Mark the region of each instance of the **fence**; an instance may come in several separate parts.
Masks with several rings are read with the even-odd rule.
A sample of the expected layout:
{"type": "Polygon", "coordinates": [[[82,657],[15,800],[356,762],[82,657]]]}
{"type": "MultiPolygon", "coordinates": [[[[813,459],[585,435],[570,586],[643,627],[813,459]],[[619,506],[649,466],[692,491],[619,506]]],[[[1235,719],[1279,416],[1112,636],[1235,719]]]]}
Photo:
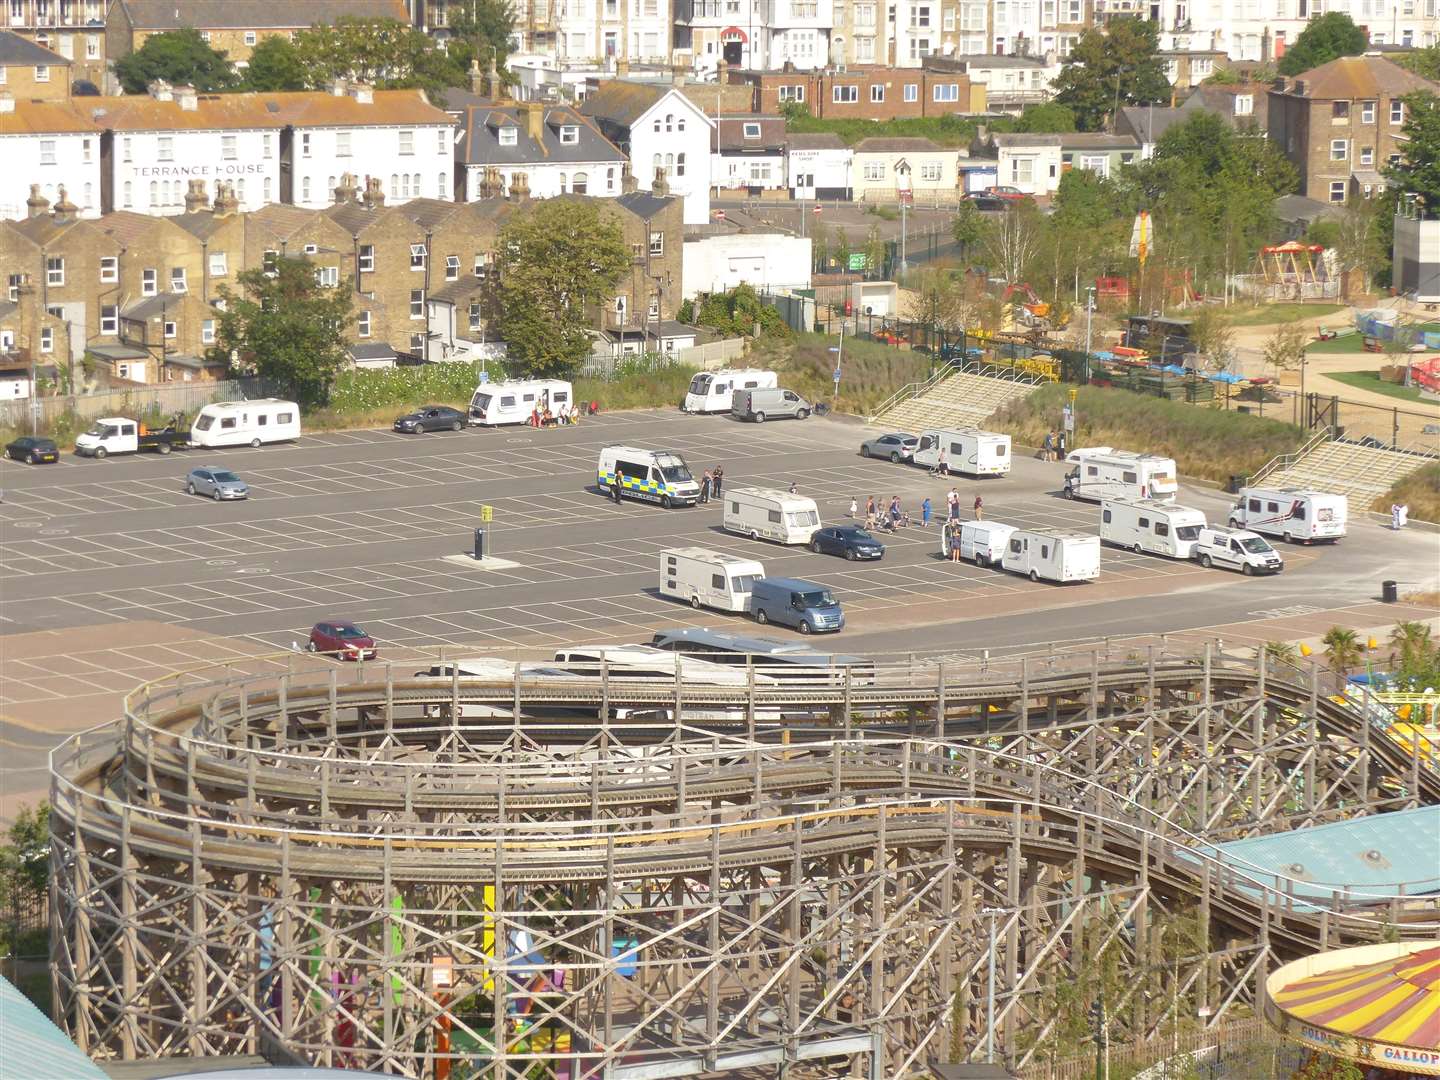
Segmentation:
{"type": "Polygon", "coordinates": [[[179,383],[160,386],[138,386],[92,394],[66,395],[0,402],[0,428],[15,430],[48,432],[60,417],[71,414],[86,420],[106,416],[168,416],[178,413],[191,413],[212,402],[260,396],[263,391],[258,380],[241,379],[227,381],[179,383]]]}
{"type": "MultiPolygon", "coordinates": [[[[1261,1019],[1246,1019],[1223,1025],[1212,1031],[1191,1029],[1174,1033],[1162,1032],[1150,1039],[1134,1043],[1111,1046],[1108,1057],[1110,1075],[1134,1075],[1137,1080],[1189,1080],[1203,1078],[1243,1080],[1278,1080],[1290,1077],[1303,1058],[1304,1050],[1285,1040],[1261,1019]]],[[[1097,1075],[1095,1050],[1085,1054],[1051,1061],[1038,1058],[1021,1072],[1022,1080],[1090,1080],[1097,1075]]]]}
{"type": "Polygon", "coordinates": [[[693,367],[708,370],[723,367],[729,361],[743,356],[747,345],[745,337],[712,341],[678,350],[669,354],[648,351],[643,357],[633,354],[616,355],[610,351],[589,356],[580,372],[584,375],[609,378],[622,368],[633,370],[633,365],[643,361],[655,369],[676,366],[693,367]]]}
{"type": "Polygon", "coordinates": [[[732,338],[713,341],[678,350],[674,355],[675,363],[707,370],[724,367],[730,361],[742,357],[745,353],[747,342],[746,338],[732,338]]]}

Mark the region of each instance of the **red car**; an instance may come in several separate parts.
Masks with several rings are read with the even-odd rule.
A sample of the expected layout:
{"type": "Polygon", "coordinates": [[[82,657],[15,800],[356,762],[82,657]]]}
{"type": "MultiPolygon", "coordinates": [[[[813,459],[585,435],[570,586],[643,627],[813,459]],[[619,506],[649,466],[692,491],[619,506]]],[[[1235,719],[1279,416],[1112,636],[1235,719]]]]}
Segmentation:
{"type": "Polygon", "coordinates": [[[1022,201],[1030,197],[1028,194],[1013,186],[991,186],[986,189],[987,194],[1003,199],[1014,201],[1022,201]]]}
{"type": "Polygon", "coordinates": [[[310,632],[307,647],[308,651],[333,654],[339,659],[350,660],[374,659],[378,654],[375,641],[357,624],[347,621],[329,621],[315,624],[310,632]]]}

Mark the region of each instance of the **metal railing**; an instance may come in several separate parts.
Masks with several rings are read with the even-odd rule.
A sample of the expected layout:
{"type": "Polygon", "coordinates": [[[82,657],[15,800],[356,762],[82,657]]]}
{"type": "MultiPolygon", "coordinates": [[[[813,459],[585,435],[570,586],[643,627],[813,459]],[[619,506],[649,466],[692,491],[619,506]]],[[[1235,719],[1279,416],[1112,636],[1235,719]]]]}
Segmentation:
{"type": "Polygon", "coordinates": [[[1291,467],[1317,448],[1333,439],[1333,429],[1327,426],[1320,429],[1298,449],[1290,453],[1278,455],[1268,462],[1249,478],[1248,483],[1253,486],[1258,486],[1269,476],[1280,470],[1291,467]]]}

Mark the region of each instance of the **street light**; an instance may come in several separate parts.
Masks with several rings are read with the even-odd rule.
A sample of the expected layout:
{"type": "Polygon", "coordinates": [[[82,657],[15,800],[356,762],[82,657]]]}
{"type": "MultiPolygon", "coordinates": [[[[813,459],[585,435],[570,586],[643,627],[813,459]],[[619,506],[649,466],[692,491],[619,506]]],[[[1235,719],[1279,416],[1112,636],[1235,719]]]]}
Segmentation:
{"type": "Polygon", "coordinates": [[[1089,366],[1092,343],[1092,322],[1095,306],[1096,288],[1090,285],[1087,289],[1086,314],[1086,329],[1085,352],[1082,370],[1082,385],[1089,385],[1089,366]]]}

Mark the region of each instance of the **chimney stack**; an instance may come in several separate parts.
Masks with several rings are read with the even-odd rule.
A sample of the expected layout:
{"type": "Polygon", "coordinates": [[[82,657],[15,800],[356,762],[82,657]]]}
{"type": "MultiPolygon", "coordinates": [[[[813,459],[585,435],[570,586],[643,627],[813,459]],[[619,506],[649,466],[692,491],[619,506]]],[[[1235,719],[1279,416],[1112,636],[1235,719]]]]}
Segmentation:
{"type": "Polygon", "coordinates": [[[518,202],[528,201],[530,197],[530,191],[527,172],[516,172],[511,175],[510,190],[511,198],[518,202]]]}
{"type": "Polygon", "coordinates": [[[356,181],[356,176],[352,173],[346,172],[341,176],[340,181],[333,192],[335,204],[346,204],[356,201],[359,190],[356,181]]]}
{"type": "Polygon", "coordinates": [[[183,111],[196,111],[198,107],[198,95],[194,86],[182,85],[174,87],[174,97],[183,111]]]}
{"type": "Polygon", "coordinates": [[[487,200],[503,196],[504,183],[497,167],[487,166],[483,169],[479,185],[479,198],[487,200]]]}
{"type": "Polygon", "coordinates": [[[473,58],[468,74],[469,89],[472,94],[482,97],[486,92],[480,66],[477,58],[473,58]]]}
{"type": "Polygon", "coordinates": [[[78,212],[79,208],[68,199],[63,183],[58,189],[58,197],[53,209],[53,219],[56,224],[64,224],[74,221],[78,212]]]}
{"type": "Polygon", "coordinates": [[[172,101],[174,97],[173,88],[169,83],[162,79],[158,79],[147,84],[147,91],[154,100],[164,102],[172,101]]]}
{"type": "Polygon", "coordinates": [[[670,193],[670,189],[666,169],[662,167],[656,169],[654,179],[652,185],[652,194],[658,197],[668,197],[670,193]]]}
{"type": "Polygon", "coordinates": [[[15,108],[15,101],[13,96],[8,92],[0,92],[0,114],[7,113],[13,113],[15,108]]]}
{"type": "Polygon", "coordinates": [[[622,166],[622,170],[621,185],[623,194],[630,194],[638,191],[638,183],[633,173],[630,162],[627,159],[622,166]]]}
{"type": "Polygon", "coordinates": [[[34,218],[44,215],[49,209],[49,201],[41,195],[41,184],[30,184],[30,195],[26,202],[28,218],[34,218]]]}
{"type": "Polygon", "coordinates": [[[527,102],[524,106],[526,119],[527,133],[539,146],[544,147],[544,117],[545,107],[543,103],[537,102],[527,102]]]}
{"type": "Polygon", "coordinates": [[[209,200],[205,188],[205,180],[192,179],[188,183],[184,201],[186,213],[197,213],[207,208],[209,200]]]}
{"type": "Polygon", "coordinates": [[[385,196],[378,177],[367,177],[362,198],[363,205],[368,209],[373,210],[383,207],[385,202],[385,196]]]}
{"type": "Polygon", "coordinates": [[[373,104],[374,99],[373,94],[375,89],[369,84],[357,82],[350,86],[350,95],[357,103],[364,104],[373,104]]]}
{"type": "Polygon", "coordinates": [[[216,187],[216,194],[213,205],[213,215],[218,218],[230,216],[238,212],[239,206],[232,181],[218,181],[216,187]]]}

